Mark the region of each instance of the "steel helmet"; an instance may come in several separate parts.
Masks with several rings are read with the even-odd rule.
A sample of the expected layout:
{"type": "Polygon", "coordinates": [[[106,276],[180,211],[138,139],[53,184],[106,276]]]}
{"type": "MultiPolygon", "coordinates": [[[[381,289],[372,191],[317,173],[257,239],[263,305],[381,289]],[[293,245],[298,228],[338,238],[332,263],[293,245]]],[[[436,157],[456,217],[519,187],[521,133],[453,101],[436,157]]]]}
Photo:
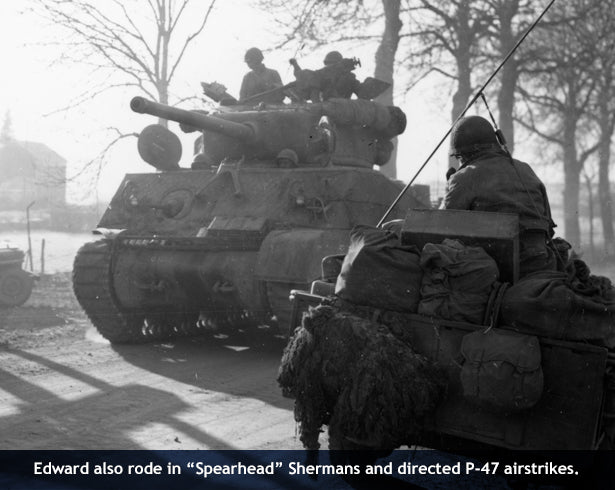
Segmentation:
{"type": "Polygon", "coordinates": [[[248,49],[245,54],[244,59],[245,62],[252,61],[258,63],[262,62],[264,59],[264,57],[262,52],[259,48],[253,47],[249,49],[248,49]]]}
{"type": "Polygon", "coordinates": [[[500,146],[494,129],[490,122],[481,116],[468,116],[462,118],[457,122],[452,131],[450,141],[450,156],[456,156],[471,153],[481,150],[494,148],[499,150],[500,146]]]}
{"type": "Polygon", "coordinates": [[[294,167],[298,164],[298,157],[295,151],[291,149],[285,148],[287,149],[283,149],[278,153],[276,157],[276,161],[283,160],[289,160],[294,167]]]}
{"type": "Polygon", "coordinates": [[[334,64],[343,61],[343,57],[341,53],[337,51],[332,51],[328,53],[327,53],[323,61],[323,64],[326,65],[334,64]]]}

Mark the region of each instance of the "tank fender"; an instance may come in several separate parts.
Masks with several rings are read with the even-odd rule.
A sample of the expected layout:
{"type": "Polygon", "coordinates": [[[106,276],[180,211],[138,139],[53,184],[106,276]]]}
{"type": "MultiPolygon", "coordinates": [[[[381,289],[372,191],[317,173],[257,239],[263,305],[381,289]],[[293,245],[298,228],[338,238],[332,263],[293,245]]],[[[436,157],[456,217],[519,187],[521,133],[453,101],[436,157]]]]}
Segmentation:
{"type": "Polygon", "coordinates": [[[303,229],[272,230],[265,238],[259,250],[255,270],[256,279],[267,281],[308,284],[320,277],[321,273],[321,261],[326,255],[342,254],[346,253],[349,239],[349,231],[336,229],[303,229]]]}
{"type": "Polygon", "coordinates": [[[127,230],[125,229],[113,229],[100,227],[93,230],[92,233],[96,235],[101,235],[105,238],[107,239],[111,239],[115,238],[127,230]]]}

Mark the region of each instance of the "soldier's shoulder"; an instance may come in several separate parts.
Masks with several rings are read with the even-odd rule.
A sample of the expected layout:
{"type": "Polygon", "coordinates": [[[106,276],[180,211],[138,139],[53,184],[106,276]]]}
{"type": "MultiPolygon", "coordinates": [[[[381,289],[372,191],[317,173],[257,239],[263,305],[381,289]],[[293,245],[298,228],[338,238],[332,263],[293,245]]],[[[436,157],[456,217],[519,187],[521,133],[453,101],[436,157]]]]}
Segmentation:
{"type": "Polygon", "coordinates": [[[517,169],[522,169],[530,173],[535,174],[532,165],[524,161],[516,159],[513,159],[514,164],[517,169]]]}
{"type": "Polygon", "coordinates": [[[522,160],[514,159],[513,160],[517,166],[518,165],[531,169],[533,168],[532,165],[522,160]]]}
{"type": "Polygon", "coordinates": [[[461,167],[454,173],[450,176],[448,180],[448,184],[451,188],[455,187],[464,186],[472,181],[472,175],[474,174],[475,168],[468,166],[464,166],[466,167],[461,167]]]}
{"type": "Polygon", "coordinates": [[[254,71],[250,70],[244,74],[243,79],[244,81],[254,79],[258,76],[257,75],[254,71]]]}
{"type": "Polygon", "coordinates": [[[465,165],[462,165],[450,178],[449,183],[458,186],[473,186],[480,182],[484,181],[485,177],[484,176],[492,173],[490,170],[489,165],[485,165],[484,162],[477,161],[473,161],[465,165]]]}

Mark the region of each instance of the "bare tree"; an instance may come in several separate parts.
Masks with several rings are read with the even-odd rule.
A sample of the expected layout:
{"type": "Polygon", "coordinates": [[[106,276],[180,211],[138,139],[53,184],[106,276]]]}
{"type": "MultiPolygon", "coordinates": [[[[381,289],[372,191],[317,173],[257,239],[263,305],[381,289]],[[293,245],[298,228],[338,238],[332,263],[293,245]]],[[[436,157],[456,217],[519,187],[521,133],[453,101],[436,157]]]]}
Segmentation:
{"type": "Polygon", "coordinates": [[[169,89],[179,66],[183,60],[188,48],[204,29],[215,2],[211,1],[207,8],[199,9],[199,21],[188,33],[178,32],[183,30],[182,23],[190,22],[192,13],[188,12],[190,4],[195,0],[150,0],[138,3],[113,0],[104,3],[91,0],[33,0],[33,9],[50,23],[60,27],[68,34],[67,40],[55,43],[62,49],[62,57],[71,61],[89,65],[96,71],[108,76],[112,81],[82,94],[82,100],[99,94],[112,88],[123,87],[134,87],[144,94],[162,103],[169,104],[169,89]],[[147,16],[140,9],[147,6],[147,16]]]}
{"type": "Polygon", "coordinates": [[[589,243],[589,251],[591,257],[595,257],[594,222],[594,188],[595,172],[588,170],[589,165],[585,165],[582,171],[582,179],[585,185],[588,197],[588,203],[589,243]]]}
{"type": "MultiPolygon", "coordinates": [[[[382,0],[382,6],[384,14],[384,29],[375,57],[375,77],[389,83],[390,85],[386,92],[380,95],[376,100],[386,105],[394,105],[394,75],[395,59],[400,40],[400,32],[403,24],[400,18],[400,0],[382,0]]],[[[382,168],[382,172],[390,178],[395,178],[397,175],[396,169],[397,151],[397,140],[395,139],[395,147],[394,152],[391,157],[391,162],[382,168]]]]}
{"type": "MultiPolygon", "coordinates": [[[[518,60],[513,56],[502,68],[500,79],[500,90],[498,96],[498,100],[499,126],[506,138],[509,150],[514,153],[514,133],[513,112],[516,86],[519,74],[518,69],[518,60]]],[[[519,8],[519,0],[513,0],[509,2],[504,2],[500,0],[493,0],[490,4],[496,13],[496,17],[499,27],[497,32],[498,46],[500,55],[505,54],[511,50],[517,41],[519,35],[513,31],[513,19],[517,15],[519,8]]]]}
{"type": "MultiPolygon", "coordinates": [[[[215,0],[210,0],[207,5],[199,3],[195,0],[148,0],[144,2],[112,0],[104,2],[93,0],[29,0],[29,8],[47,21],[49,25],[62,32],[62,40],[57,39],[48,44],[54,44],[58,50],[58,61],[78,64],[89,67],[91,71],[89,78],[99,82],[86,85],[66,106],[59,108],[57,112],[69,110],[103,93],[113,89],[137,88],[140,93],[165,104],[171,101],[175,104],[190,98],[172,97],[171,89],[179,67],[185,59],[189,48],[203,31],[215,4],[215,0]]],[[[113,125],[106,129],[113,135],[96,157],[91,160],[73,178],[80,176],[91,167],[98,167],[98,173],[107,153],[120,140],[135,136],[137,133],[127,133],[113,125]]],[[[161,119],[160,124],[167,126],[167,121],[161,119]]]]}
{"type": "Polygon", "coordinates": [[[330,0],[326,2],[319,0],[258,0],[259,9],[271,15],[275,23],[280,40],[272,49],[277,49],[287,46],[294,46],[298,52],[305,48],[315,48],[334,43],[338,43],[346,41],[363,41],[372,42],[380,38],[380,34],[367,30],[371,25],[383,16],[383,12],[375,1],[368,6],[363,0],[330,0]]]}
{"type": "MultiPolygon", "coordinates": [[[[490,28],[491,32],[491,51],[494,58],[494,63],[500,62],[515,46],[535,19],[543,5],[538,0],[485,0],[492,14],[493,22],[490,28]]],[[[515,136],[514,117],[517,86],[521,74],[529,63],[535,64],[538,55],[529,42],[525,43],[514,53],[502,67],[499,78],[499,87],[497,92],[498,124],[506,138],[509,150],[514,153],[515,136]]],[[[538,24],[537,29],[542,29],[544,24],[538,24]]]]}
{"type": "Polygon", "coordinates": [[[382,7],[384,14],[384,28],[375,57],[376,64],[375,69],[375,77],[387,82],[392,85],[385,93],[380,96],[379,100],[384,103],[393,105],[394,71],[396,54],[400,40],[400,34],[403,24],[400,18],[400,12],[401,0],[382,0],[382,7]]]}
{"type": "Polygon", "coordinates": [[[615,50],[615,0],[603,0],[596,3],[591,22],[592,28],[586,31],[585,44],[588,48],[594,60],[592,74],[597,83],[595,100],[589,112],[596,124],[598,136],[598,195],[604,242],[603,251],[607,257],[615,257],[615,237],[613,223],[612,195],[610,189],[609,171],[611,154],[611,144],[615,126],[615,59],[612,54],[615,50]]]}
{"type": "MultiPolygon", "coordinates": [[[[484,0],[409,0],[409,10],[412,24],[407,31],[410,43],[403,62],[405,67],[419,79],[431,73],[438,73],[450,81],[454,86],[452,98],[451,121],[455,121],[468,104],[473,92],[476,74],[488,59],[485,55],[484,48],[490,34],[490,28],[493,23],[492,13],[484,0]]],[[[458,164],[456,159],[450,157],[449,165],[455,168],[458,164]]]]}
{"type": "Polygon", "coordinates": [[[475,69],[486,60],[480,46],[487,37],[493,20],[484,0],[411,0],[410,5],[411,17],[416,24],[411,27],[409,36],[415,40],[417,49],[411,50],[406,57],[407,66],[414,71],[422,68],[439,73],[455,83],[455,90],[452,99],[451,121],[455,120],[466,106],[473,92],[473,83],[472,76],[475,69]]]}
{"type": "Polygon", "coordinates": [[[558,146],[562,156],[564,175],[564,216],[566,237],[574,247],[581,247],[581,241],[578,212],[580,189],[580,175],[585,162],[599,148],[596,143],[589,142],[586,122],[588,111],[596,91],[597,82],[592,73],[594,60],[584,40],[586,31],[593,29],[585,0],[574,0],[564,4],[556,4],[551,16],[555,19],[550,28],[542,31],[533,40],[536,50],[541,53],[534,67],[529,67],[526,78],[520,91],[528,103],[525,118],[520,121],[524,126],[548,141],[558,146]]]}

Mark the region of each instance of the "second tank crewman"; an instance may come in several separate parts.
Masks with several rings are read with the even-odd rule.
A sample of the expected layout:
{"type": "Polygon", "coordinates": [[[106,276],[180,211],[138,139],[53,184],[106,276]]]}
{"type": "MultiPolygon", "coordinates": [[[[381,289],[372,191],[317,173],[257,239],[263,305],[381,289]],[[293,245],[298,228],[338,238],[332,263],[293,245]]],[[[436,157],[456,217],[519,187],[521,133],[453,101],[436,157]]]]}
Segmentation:
{"type": "MultiPolygon", "coordinates": [[[[240,103],[252,96],[278,88],[283,86],[279,73],[275,70],[266,67],[263,62],[264,58],[262,51],[256,47],[252,47],[246,51],[244,59],[250,70],[244,77],[242,83],[240,91],[240,103]]],[[[283,92],[279,91],[259,99],[259,102],[278,103],[282,103],[285,96],[283,92]]]]}

